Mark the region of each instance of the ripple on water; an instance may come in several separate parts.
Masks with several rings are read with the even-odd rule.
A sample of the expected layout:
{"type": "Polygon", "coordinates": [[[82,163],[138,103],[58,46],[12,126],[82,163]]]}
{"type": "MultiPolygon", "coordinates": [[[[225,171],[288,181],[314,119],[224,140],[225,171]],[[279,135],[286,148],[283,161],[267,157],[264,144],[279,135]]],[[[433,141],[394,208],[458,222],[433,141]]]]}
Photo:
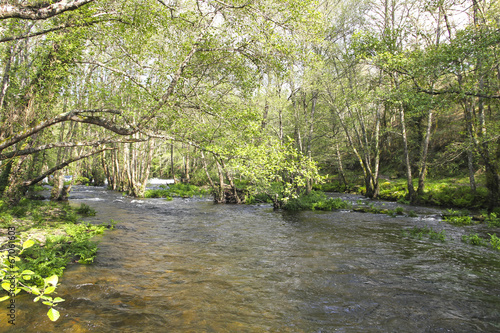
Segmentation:
{"type": "Polygon", "coordinates": [[[136,200],[98,189],[93,192],[80,192],[77,186],[77,203],[88,203],[99,212],[93,221],[119,220],[116,229],[102,238],[98,257],[94,266],[71,265],[61,280],[57,295],[66,299],[60,306],[62,316],[57,323],[42,319],[48,309],[19,296],[19,306],[28,310],[20,313],[18,332],[314,332],[492,332],[499,329],[500,299],[500,261],[496,252],[463,245],[457,236],[443,244],[402,236],[402,229],[430,225],[436,230],[446,229],[447,234],[454,235],[450,226],[441,223],[435,210],[422,208],[419,218],[391,218],[385,215],[345,212],[275,212],[268,206],[213,205],[210,201],[176,199],[169,201],[154,199],[136,200]]]}

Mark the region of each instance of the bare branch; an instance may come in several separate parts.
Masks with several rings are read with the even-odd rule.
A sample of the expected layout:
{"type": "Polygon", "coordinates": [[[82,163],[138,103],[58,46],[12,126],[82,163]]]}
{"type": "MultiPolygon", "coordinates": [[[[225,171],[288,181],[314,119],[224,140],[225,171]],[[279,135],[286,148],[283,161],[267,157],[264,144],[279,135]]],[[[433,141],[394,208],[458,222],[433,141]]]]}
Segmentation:
{"type": "Polygon", "coordinates": [[[38,6],[28,6],[9,4],[0,4],[0,20],[11,18],[17,18],[29,20],[43,20],[60,14],[67,11],[71,11],[94,1],[95,0],[61,0],[54,3],[44,3],[38,6]]]}

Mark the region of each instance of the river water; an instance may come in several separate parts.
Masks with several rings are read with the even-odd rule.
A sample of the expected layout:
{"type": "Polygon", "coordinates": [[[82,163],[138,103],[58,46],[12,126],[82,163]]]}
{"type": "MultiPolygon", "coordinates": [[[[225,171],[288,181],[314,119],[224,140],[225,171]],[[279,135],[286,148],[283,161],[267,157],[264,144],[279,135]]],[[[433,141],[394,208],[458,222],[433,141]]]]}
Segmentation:
{"type": "Polygon", "coordinates": [[[97,210],[97,216],[86,219],[94,223],[117,221],[117,227],[100,238],[100,251],[93,265],[71,265],[64,274],[57,295],[67,300],[58,307],[62,317],[54,324],[46,318],[47,306],[29,301],[29,296],[17,296],[16,327],[7,325],[5,318],[0,318],[0,330],[12,332],[500,332],[500,261],[498,252],[465,244],[459,240],[465,229],[453,227],[441,222],[435,209],[418,208],[419,217],[390,217],[386,215],[351,212],[274,212],[270,206],[215,205],[208,199],[133,199],[99,188],[77,187],[70,198],[73,203],[87,203],[97,210]],[[428,226],[437,231],[445,229],[448,241],[444,243],[404,236],[402,231],[415,226],[428,226]]]}

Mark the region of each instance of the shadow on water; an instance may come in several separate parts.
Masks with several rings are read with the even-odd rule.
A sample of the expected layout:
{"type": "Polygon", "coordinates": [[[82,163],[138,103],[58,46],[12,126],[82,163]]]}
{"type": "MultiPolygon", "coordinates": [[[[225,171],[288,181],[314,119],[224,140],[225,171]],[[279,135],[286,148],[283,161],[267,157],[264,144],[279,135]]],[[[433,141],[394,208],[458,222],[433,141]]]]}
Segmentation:
{"type": "Polygon", "coordinates": [[[39,304],[33,304],[27,296],[17,297],[17,319],[15,328],[7,326],[2,319],[0,329],[11,332],[373,332],[491,332],[500,330],[500,264],[497,252],[462,244],[456,239],[443,243],[404,237],[401,230],[415,226],[431,225],[436,229],[448,228],[451,236],[454,230],[435,219],[397,217],[349,212],[278,212],[267,206],[213,205],[210,201],[201,199],[176,199],[169,201],[158,199],[131,199],[100,189],[78,187],[72,196],[73,202],[90,204],[99,214],[91,221],[96,223],[107,222],[111,219],[119,222],[116,229],[102,237],[98,257],[94,265],[74,265],[67,269],[57,294],[67,300],[58,308],[63,316],[54,324],[45,317],[47,308],[39,304]]]}

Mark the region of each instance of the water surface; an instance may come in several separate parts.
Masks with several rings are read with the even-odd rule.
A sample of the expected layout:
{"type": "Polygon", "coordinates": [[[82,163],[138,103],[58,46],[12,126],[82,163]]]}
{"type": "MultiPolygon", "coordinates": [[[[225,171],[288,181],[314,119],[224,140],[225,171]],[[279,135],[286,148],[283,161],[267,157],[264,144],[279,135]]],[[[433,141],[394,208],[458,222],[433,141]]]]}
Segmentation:
{"type": "Polygon", "coordinates": [[[17,297],[17,317],[15,329],[1,318],[0,329],[11,332],[491,332],[500,331],[500,261],[497,252],[460,243],[460,235],[464,229],[442,224],[433,209],[421,209],[417,218],[400,217],[350,212],[274,212],[270,206],[214,205],[209,199],[176,199],[169,201],[158,199],[132,199],[99,188],[77,187],[71,197],[73,203],[86,203],[96,208],[98,215],[87,220],[96,223],[118,221],[117,228],[102,237],[98,257],[93,265],[70,265],[62,279],[57,295],[67,300],[58,307],[62,317],[54,324],[45,317],[48,308],[40,304],[33,304],[28,296],[17,297]],[[429,226],[438,231],[446,229],[448,241],[443,243],[404,237],[401,231],[415,226],[429,226]]]}

